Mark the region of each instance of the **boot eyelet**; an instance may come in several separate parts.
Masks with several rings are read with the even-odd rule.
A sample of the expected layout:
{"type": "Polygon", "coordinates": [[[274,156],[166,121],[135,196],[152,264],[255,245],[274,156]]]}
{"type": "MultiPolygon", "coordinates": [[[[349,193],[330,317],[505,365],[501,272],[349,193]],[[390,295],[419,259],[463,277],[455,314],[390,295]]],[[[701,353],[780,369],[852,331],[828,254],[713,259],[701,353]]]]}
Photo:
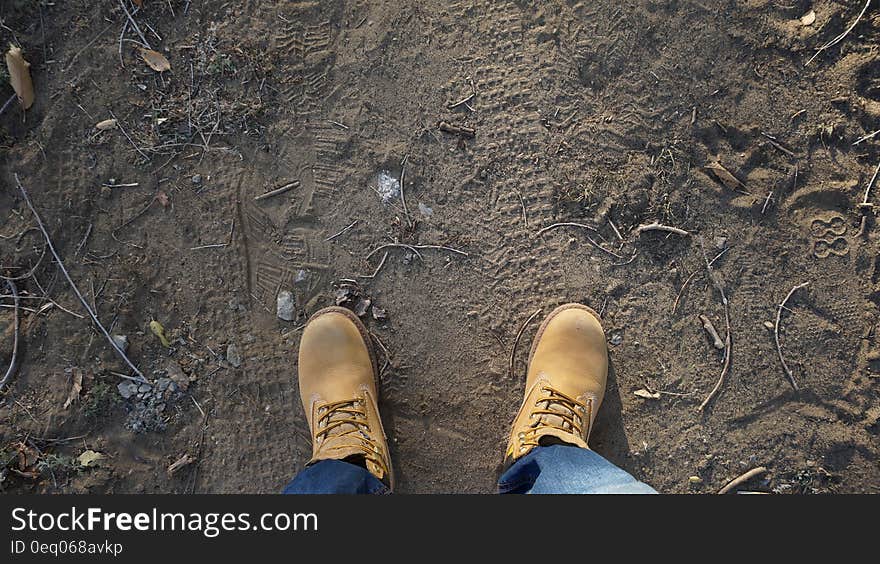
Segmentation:
{"type": "Polygon", "coordinates": [[[518,434],[518,438],[521,440],[524,440],[525,438],[525,434],[526,433],[522,432],[518,434]]]}

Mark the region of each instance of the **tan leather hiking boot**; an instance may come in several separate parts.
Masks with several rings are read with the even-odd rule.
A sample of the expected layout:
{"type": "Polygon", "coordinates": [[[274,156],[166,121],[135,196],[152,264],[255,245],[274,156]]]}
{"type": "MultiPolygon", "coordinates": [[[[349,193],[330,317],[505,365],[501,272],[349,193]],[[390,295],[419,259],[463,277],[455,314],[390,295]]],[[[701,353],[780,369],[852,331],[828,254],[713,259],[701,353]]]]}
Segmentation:
{"type": "Polygon", "coordinates": [[[587,449],[591,428],[605,391],[608,368],[607,347],[604,332],[595,312],[586,306],[574,303],[558,307],[545,319],[539,328],[531,349],[523,404],[513,423],[505,458],[505,468],[539,445],[566,443],[587,449]]]}
{"type": "Polygon", "coordinates": [[[357,317],[350,311],[339,307],[330,307],[318,311],[309,321],[301,338],[298,364],[300,394],[312,435],[313,453],[310,463],[327,459],[343,459],[362,464],[374,475],[393,489],[393,474],[386,440],[377,405],[376,362],[368,332],[357,317]]]}

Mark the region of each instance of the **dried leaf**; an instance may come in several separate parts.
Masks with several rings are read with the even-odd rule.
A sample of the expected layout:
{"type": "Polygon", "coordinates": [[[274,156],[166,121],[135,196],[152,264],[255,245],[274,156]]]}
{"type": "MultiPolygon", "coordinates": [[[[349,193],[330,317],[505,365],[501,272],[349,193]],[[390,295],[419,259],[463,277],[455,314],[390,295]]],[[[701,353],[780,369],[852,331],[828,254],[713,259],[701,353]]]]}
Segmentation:
{"type": "Polygon", "coordinates": [[[96,465],[96,463],[105,458],[105,457],[102,453],[91,450],[85,450],[78,458],[78,459],[82,467],[90,467],[96,465]]]}
{"type": "Polygon", "coordinates": [[[171,69],[170,61],[161,53],[150,49],[140,48],[140,55],[150,68],[158,72],[163,72],[171,69]]]}
{"type": "Polygon", "coordinates": [[[163,326],[156,320],[152,320],[149,325],[150,328],[154,335],[158,337],[161,343],[165,347],[170,347],[170,343],[167,338],[165,334],[165,330],[163,326]]]}
{"type": "Polygon", "coordinates": [[[83,371],[78,369],[73,369],[72,379],[72,384],[66,400],[63,405],[63,409],[67,409],[72,403],[78,399],[82,389],[83,371]]]}
{"type": "Polygon", "coordinates": [[[711,160],[706,164],[704,168],[711,171],[719,181],[723,183],[727,187],[733,190],[742,189],[746,189],[746,185],[742,182],[727,169],[717,160],[711,160]]]}
{"type": "Polygon", "coordinates": [[[133,3],[139,8],[143,6],[143,0],[132,0],[133,3]]]}
{"type": "Polygon", "coordinates": [[[634,396],[635,395],[644,399],[649,399],[656,400],[660,399],[661,395],[659,392],[652,392],[646,389],[639,389],[634,392],[634,396]]]}
{"type": "Polygon", "coordinates": [[[104,131],[104,130],[108,130],[113,129],[117,126],[117,119],[106,119],[96,124],[96,129],[104,131]]]}
{"type": "Polygon", "coordinates": [[[20,48],[10,45],[9,51],[6,54],[6,61],[10,82],[24,110],[28,109],[32,106],[35,97],[33,85],[29,68],[30,64],[24,59],[20,48]]]}
{"type": "Polygon", "coordinates": [[[40,453],[22,442],[18,442],[9,446],[17,452],[17,465],[9,466],[10,470],[23,477],[30,479],[39,479],[40,473],[37,467],[40,457],[40,453]]]}
{"type": "Polygon", "coordinates": [[[815,22],[816,18],[816,14],[814,10],[810,10],[810,11],[800,18],[800,21],[803,26],[810,26],[815,22]]]}
{"type": "Polygon", "coordinates": [[[157,201],[161,204],[163,208],[167,208],[170,204],[170,200],[168,196],[164,191],[160,190],[156,196],[157,201]]]}

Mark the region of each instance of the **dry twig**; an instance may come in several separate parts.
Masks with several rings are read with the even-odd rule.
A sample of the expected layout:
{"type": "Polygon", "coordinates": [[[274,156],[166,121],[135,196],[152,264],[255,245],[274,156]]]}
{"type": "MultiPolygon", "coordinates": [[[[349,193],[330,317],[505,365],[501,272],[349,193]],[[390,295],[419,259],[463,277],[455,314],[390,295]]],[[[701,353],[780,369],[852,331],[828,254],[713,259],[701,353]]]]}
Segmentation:
{"type": "Polygon", "coordinates": [[[405,198],[405,180],[406,164],[409,156],[407,153],[401,161],[400,190],[401,203],[403,207],[404,215],[411,230],[413,226],[413,222],[409,214],[405,198]]]}
{"type": "Polygon", "coordinates": [[[726,333],[724,341],[724,353],[721,373],[716,384],[709,394],[697,409],[702,412],[708,404],[712,401],[723,385],[729,372],[732,353],[732,335],[730,323],[729,304],[724,288],[712,269],[712,264],[707,257],[702,239],[701,237],[699,242],[710,280],[721,295],[724,311],[725,327],[726,333]]]}
{"type": "Polygon", "coordinates": [[[870,191],[877,177],[880,172],[880,162],[879,162],[871,178],[866,187],[865,194],[863,200],[859,207],[869,207],[873,206],[869,202],[870,191]]]}
{"type": "Polygon", "coordinates": [[[825,50],[841,42],[855,27],[859,22],[870,6],[871,0],[866,0],[866,3],[862,10],[855,20],[846,30],[824,45],[820,47],[812,57],[805,64],[806,67],[808,65],[825,50]]]}
{"type": "Polygon", "coordinates": [[[880,130],[877,130],[860,138],[855,141],[852,145],[854,146],[871,139],[877,135],[880,134],[880,130]]]}
{"type": "Polygon", "coordinates": [[[254,197],[254,201],[261,201],[284,193],[300,185],[300,181],[295,180],[280,187],[276,189],[254,197]]]}
{"type": "Polygon", "coordinates": [[[148,49],[152,49],[152,48],[139,28],[131,14],[126,7],[123,0],[119,0],[119,4],[124,11],[133,28],[139,36],[142,42],[148,49]]]}
{"type": "Polygon", "coordinates": [[[776,318],[774,328],[774,339],[778,354],[785,373],[794,389],[796,391],[799,389],[791,371],[786,362],[783,355],[779,338],[779,331],[781,320],[781,315],[786,303],[796,291],[809,285],[809,281],[795,286],[791,289],[782,302],[778,305],[776,318]]]}
{"type": "MultiPolygon", "coordinates": [[[[539,236],[548,231],[561,227],[576,227],[592,231],[598,233],[597,229],[591,226],[579,223],[571,222],[562,222],[550,225],[541,229],[537,233],[539,236]]],[[[601,246],[597,241],[588,236],[585,236],[590,243],[592,245],[598,249],[620,260],[625,260],[622,256],[601,246]]]]}
{"type": "Polygon", "coordinates": [[[54,246],[48,233],[26,190],[21,183],[17,173],[14,176],[18,187],[28,207],[34,216],[36,222],[46,241],[48,248],[55,259],[59,268],[91,318],[94,323],[100,330],[115,351],[144,383],[149,383],[143,375],[127,356],[125,352],[119,347],[110,335],[106,328],[102,325],[96,314],[82,295],[78,288],[70,276],[54,246]]]}
{"type": "Polygon", "coordinates": [[[649,231],[660,231],[672,233],[683,236],[690,236],[689,232],[682,229],[661,224],[657,222],[639,225],[634,231],[634,235],[639,235],[644,232],[649,231]]]}
{"type": "Polygon", "coordinates": [[[724,350],[724,343],[711,321],[706,315],[701,314],[698,317],[704,329],[712,340],[715,348],[720,350],[724,350]]]}
{"type": "Polygon", "coordinates": [[[418,257],[420,261],[424,260],[422,256],[414,246],[401,243],[388,243],[376,248],[367,255],[365,259],[370,259],[373,255],[382,250],[388,248],[405,248],[411,251],[418,257]]]}
{"type": "Polygon", "coordinates": [[[526,328],[537,316],[541,314],[542,309],[538,309],[526,320],[520,328],[516,336],[511,352],[509,360],[509,375],[512,379],[514,376],[515,362],[515,358],[519,342],[526,328]]]}
{"type": "Polygon", "coordinates": [[[386,251],[383,256],[379,264],[371,275],[359,275],[355,278],[361,278],[372,279],[376,277],[381,269],[384,265],[387,259],[390,252],[386,251]]]}
{"type": "Polygon", "coordinates": [[[767,472],[767,468],[762,466],[753,469],[732,480],[718,491],[718,494],[725,494],[731,491],[740,485],[755,477],[763,474],[767,472]]]}
{"type": "MultiPolygon", "coordinates": [[[[674,314],[677,308],[684,291],[687,286],[696,275],[700,271],[695,271],[691,273],[682,285],[678,293],[673,305],[672,312],[670,313],[674,314]]],[[[728,251],[730,247],[727,247],[712,259],[709,263],[710,266],[728,251]]]]}
{"type": "Polygon", "coordinates": [[[356,220],[338,232],[324,239],[325,242],[329,242],[342,235],[354,227],[360,220],[356,220]]]}
{"type": "Polygon", "coordinates": [[[17,289],[13,281],[7,279],[6,281],[14,301],[14,315],[13,338],[13,344],[9,367],[0,383],[0,393],[1,393],[16,370],[19,338],[19,328],[20,322],[19,313],[20,303],[17,289]]]}

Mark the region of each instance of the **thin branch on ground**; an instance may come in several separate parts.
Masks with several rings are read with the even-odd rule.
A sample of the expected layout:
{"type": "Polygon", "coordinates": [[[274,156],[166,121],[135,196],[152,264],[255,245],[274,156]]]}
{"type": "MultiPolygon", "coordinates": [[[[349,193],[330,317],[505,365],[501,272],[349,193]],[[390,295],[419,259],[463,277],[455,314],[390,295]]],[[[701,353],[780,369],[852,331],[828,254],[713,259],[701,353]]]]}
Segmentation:
{"type": "Polygon", "coordinates": [[[20,302],[18,292],[14,282],[10,280],[6,280],[9,289],[12,295],[14,303],[13,346],[9,366],[2,380],[0,380],[0,393],[1,393],[16,370],[19,340],[19,331],[20,319],[19,314],[20,302]]]}
{"type": "Polygon", "coordinates": [[[113,111],[108,109],[108,111],[115,121],[118,127],[123,134],[138,153],[142,156],[148,161],[150,160],[150,157],[146,154],[141,149],[133,140],[129,135],[125,129],[122,123],[113,112],[113,111]]]}
{"type": "Polygon", "coordinates": [[[767,468],[762,466],[753,469],[732,480],[719,490],[717,494],[725,494],[731,491],[740,485],[755,477],[763,474],[767,472],[767,468]]]}
{"type": "Polygon", "coordinates": [[[861,207],[870,207],[869,200],[870,191],[873,186],[880,171],[880,162],[879,162],[871,178],[866,187],[865,193],[861,207]]]}
{"type": "Polygon", "coordinates": [[[856,140],[852,145],[854,146],[859,144],[867,140],[873,139],[876,135],[880,134],[880,130],[877,130],[864,136],[856,140]]]}
{"type": "Polygon", "coordinates": [[[328,242],[333,240],[342,235],[354,227],[360,220],[356,220],[338,232],[324,239],[324,242],[328,242]]]}
{"type": "Polygon", "coordinates": [[[133,28],[139,36],[142,42],[148,49],[152,49],[152,48],[139,28],[131,14],[126,7],[123,0],[118,0],[119,5],[124,11],[133,28]]]}
{"type": "Polygon", "coordinates": [[[408,211],[405,196],[405,180],[406,164],[409,156],[408,154],[404,156],[401,162],[400,189],[401,202],[407,223],[412,229],[413,225],[413,222],[408,211]]]}
{"type": "Polygon", "coordinates": [[[376,277],[381,269],[384,265],[389,255],[390,251],[386,251],[384,254],[382,259],[379,264],[371,275],[359,275],[355,277],[357,278],[372,279],[376,277]]]}
{"type": "Polygon", "coordinates": [[[788,366],[783,355],[779,338],[779,332],[781,320],[781,316],[783,309],[787,309],[785,306],[794,293],[799,289],[809,286],[809,281],[795,286],[791,289],[782,302],[777,306],[777,313],[774,326],[774,339],[776,347],[783,369],[791,384],[796,392],[799,388],[791,370],[788,366]]]}
{"type": "Polygon", "coordinates": [[[463,251],[453,248],[445,246],[439,245],[414,245],[413,248],[420,250],[428,249],[443,250],[447,251],[464,256],[465,257],[469,257],[469,254],[463,251]]]}
{"type": "MultiPolygon", "coordinates": [[[[591,226],[584,224],[572,222],[562,222],[550,225],[539,230],[537,233],[538,237],[548,231],[561,227],[575,227],[584,229],[599,233],[597,229],[591,226]]],[[[586,238],[592,246],[620,260],[625,260],[625,257],[618,254],[605,248],[592,238],[585,235],[586,238]]]]}
{"type": "Polygon", "coordinates": [[[389,248],[405,248],[411,251],[418,257],[420,261],[424,260],[422,256],[414,246],[401,243],[388,243],[376,248],[367,255],[366,259],[370,259],[373,255],[384,249],[389,248]]]}
{"type": "Polygon", "coordinates": [[[538,309],[523,323],[518,332],[514,341],[509,360],[509,376],[513,379],[515,371],[515,359],[518,346],[523,333],[527,327],[536,317],[542,313],[542,309],[538,309]]]}
{"type": "Polygon", "coordinates": [[[276,189],[254,197],[254,201],[261,201],[284,193],[290,190],[299,186],[301,181],[295,180],[280,187],[276,189]]]}
{"type": "Polygon", "coordinates": [[[42,252],[39,258],[32,268],[26,274],[18,276],[8,276],[0,275],[0,279],[11,281],[18,281],[26,279],[31,277],[42,262],[46,253],[47,247],[48,246],[44,245],[42,252]]]}
{"type": "Polygon", "coordinates": [[[190,250],[196,250],[214,248],[223,248],[231,245],[234,237],[235,220],[233,217],[230,233],[227,242],[218,244],[210,244],[198,246],[190,248],[190,250]]]}
{"type": "MultiPolygon", "coordinates": [[[[671,314],[674,314],[676,310],[684,291],[687,286],[695,276],[701,270],[696,270],[688,277],[682,285],[674,302],[671,314]]],[[[709,260],[709,265],[712,265],[731,248],[729,246],[723,250],[710,261],[709,260]]]]}
{"type": "Polygon", "coordinates": [[[633,232],[635,235],[639,235],[644,232],[649,231],[660,231],[667,232],[683,236],[690,236],[689,232],[682,229],[661,224],[657,222],[639,225],[633,232]]]}
{"type": "Polygon", "coordinates": [[[729,372],[732,354],[732,335],[730,322],[729,303],[723,286],[712,269],[712,264],[707,257],[704,244],[702,238],[699,239],[700,246],[706,266],[708,275],[713,285],[720,293],[724,310],[724,315],[726,335],[724,341],[724,351],[722,369],[716,384],[709,394],[697,409],[702,412],[708,404],[712,401],[723,385],[729,372]]]}
{"type": "Polygon", "coordinates": [[[845,39],[850,32],[854,29],[866,12],[870,5],[871,0],[866,0],[865,5],[853,23],[843,32],[830,41],[819,48],[816,52],[804,65],[807,66],[824,51],[833,46],[836,45],[845,39]]]}
{"type": "Polygon", "coordinates": [[[121,348],[117,344],[106,329],[101,323],[96,314],[82,295],[78,288],[70,276],[54,246],[48,233],[25,188],[21,183],[17,173],[14,176],[18,187],[28,207],[34,216],[35,220],[45,239],[50,251],[55,259],[60,270],[96,326],[99,328],[115,351],[144,383],[149,383],[137,367],[132,362],[121,348]]]}
{"type": "Polygon", "coordinates": [[[454,253],[465,257],[469,257],[469,254],[463,251],[443,245],[431,245],[427,244],[423,245],[410,245],[402,243],[388,243],[378,247],[369,253],[366,258],[369,259],[374,255],[380,251],[389,248],[404,248],[413,252],[422,262],[424,259],[419,251],[431,249],[436,250],[442,250],[454,253]]]}
{"type": "Polygon", "coordinates": [[[572,222],[562,222],[560,223],[556,223],[543,228],[538,231],[536,235],[541,235],[546,232],[557,228],[566,226],[582,228],[598,233],[597,229],[591,226],[584,224],[572,222]]]}
{"type": "Polygon", "coordinates": [[[13,93],[10,97],[3,105],[0,109],[0,114],[1,116],[12,103],[17,98],[17,94],[13,93]]]}

